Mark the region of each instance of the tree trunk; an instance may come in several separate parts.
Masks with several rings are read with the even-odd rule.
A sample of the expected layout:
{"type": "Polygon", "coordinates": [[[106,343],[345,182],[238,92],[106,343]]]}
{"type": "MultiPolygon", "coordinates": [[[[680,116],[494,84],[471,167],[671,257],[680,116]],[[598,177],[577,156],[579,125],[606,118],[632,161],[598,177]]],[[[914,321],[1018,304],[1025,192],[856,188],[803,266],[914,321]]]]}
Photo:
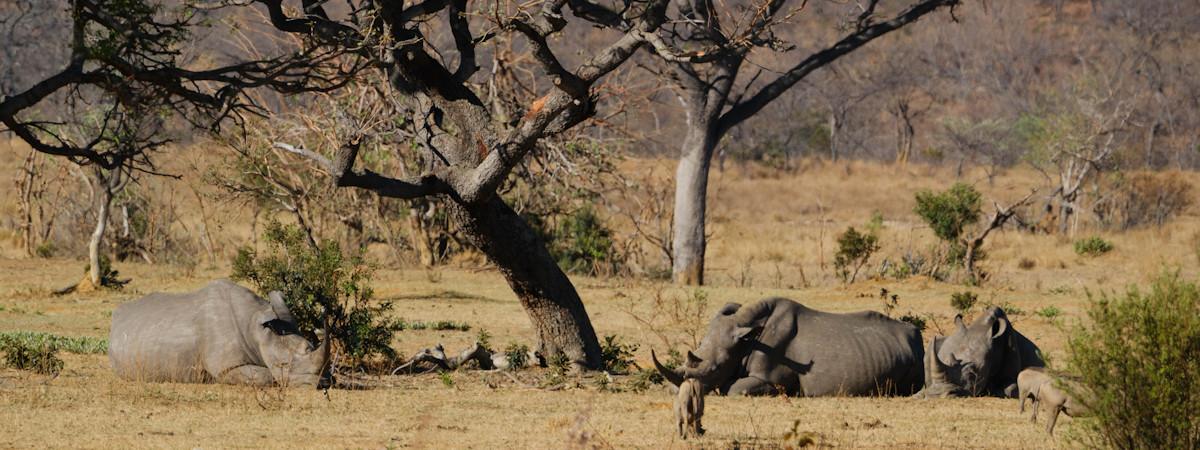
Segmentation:
{"type": "Polygon", "coordinates": [[[496,195],[480,205],[466,205],[450,202],[450,211],[459,222],[467,238],[496,265],[520,300],[536,331],[538,340],[537,349],[544,358],[564,353],[574,363],[590,368],[600,368],[602,362],[599,343],[584,306],[575,288],[550,254],[542,240],[522,218],[496,195]]]}
{"type": "Polygon", "coordinates": [[[901,166],[907,165],[911,154],[915,132],[910,114],[909,103],[905,100],[899,100],[896,104],[896,108],[893,112],[896,120],[897,142],[897,148],[895,162],[901,166]]]}
{"type": "Polygon", "coordinates": [[[106,177],[101,169],[96,168],[96,182],[100,196],[99,201],[99,210],[97,215],[96,224],[88,245],[89,268],[88,277],[94,287],[100,287],[103,275],[100,260],[100,249],[110,215],[110,210],[116,178],[120,176],[116,170],[108,176],[113,178],[106,177]]]}
{"type": "Polygon", "coordinates": [[[836,163],[838,157],[838,141],[839,133],[842,123],[837,113],[831,112],[829,120],[829,148],[831,160],[836,163]]]}
{"type": "Polygon", "coordinates": [[[976,273],[976,268],[975,264],[977,255],[977,250],[982,244],[982,239],[972,239],[964,242],[965,252],[963,259],[964,268],[971,283],[977,282],[976,273]]]}
{"type": "Polygon", "coordinates": [[[23,248],[27,256],[36,256],[33,229],[33,186],[36,181],[37,171],[35,162],[38,152],[30,152],[24,163],[21,176],[18,180],[17,186],[20,193],[18,200],[21,218],[21,237],[23,248]]]}
{"type": "Polygon", "coordinates": [[[684,142],[682,154],[677,168],[673,224],[674,229],[673,254],[673,279],[677,284],[690,285],[702,285],[704,281],[704,263],[706,244],[705,230],[707,186],[711,159],[717,142],[715,130],[707,126],[695,126],[690,129],[684,142]]]}

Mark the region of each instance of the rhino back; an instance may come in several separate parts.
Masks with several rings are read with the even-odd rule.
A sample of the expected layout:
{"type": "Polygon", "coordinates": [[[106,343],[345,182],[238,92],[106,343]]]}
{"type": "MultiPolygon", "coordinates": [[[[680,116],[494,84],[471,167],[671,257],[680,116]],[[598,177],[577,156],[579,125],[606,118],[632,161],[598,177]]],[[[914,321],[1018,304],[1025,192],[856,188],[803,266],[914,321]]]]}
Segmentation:
{"type": "Polygon", "coordinates": [[[924,372],[921,364],[924,352],[920,331],[908,324],[894,320],[875,312],[840,314],[820,312],[791,301],[790,305],[778,304],[762,335],[763,343],[785,353],[774,358],[761,351],[757,363],[790,366],[796,369],[803,394],[807,396],[852,395],[866,395],[878,393],[912,393],[923,384],[924,372]]]}
{"type": "Polygon", "coordinates": [[[148,295],[138,300],[120,305],[113,313],[110,333],[109,358],[115,373],[120,377],[133,380],[195,382],[204,381],[205,376],[200,357],[198,314],[205,300],[196,293],[174,294],[157,293],[148,295]]]}

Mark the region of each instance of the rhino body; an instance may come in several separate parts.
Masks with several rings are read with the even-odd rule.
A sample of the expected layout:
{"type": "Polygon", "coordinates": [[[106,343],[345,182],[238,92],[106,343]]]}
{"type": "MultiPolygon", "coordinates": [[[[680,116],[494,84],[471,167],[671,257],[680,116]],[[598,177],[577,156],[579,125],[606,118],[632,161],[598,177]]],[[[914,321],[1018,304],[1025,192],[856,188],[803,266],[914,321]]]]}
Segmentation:
{"type": "Polygon", "coordinates": [[[228,280],[217,280],[192,293],[156,293],[121,305],[113,312],[109,346],[109,357],[113,369],[119,377],[131,380],[158,382],[252,384],[309,384],[321,386],[328,382],[325,372],[329,348],[327,341],[316,347],[297,330],[295,322],[278,292],[272,292],[270,302],[257,297],[253,292],[228,280]]]}
{"type": "Polygon", "coordinates": [[[670,371],[654,360],[660,372],[669,378],[698,378],[707,386],[723,394],[742,395],[768,395],[780,393],[796,396],[869,395],[910,394],[922,386],[924,377],[922,363],[924,352],[920,331],[910,324],[894,320],[875,312],[836,314],[813,310],[789,299],[770,298],[747,306],[731,303],[722,308],[710,323],[707,333],[695,353],[689,352],[687,366],[670,371]]]}
{"type": "Polygon", "coordinates": [[[960,314],[955,318],[956,330],[951,336],[933,338],[931,344],[932,350],[926,362],[926,373],[925,388],[918,396],[935,397],[965,395],[978,396],[986,395],[1015,398],[1018,394],[1017,376],[1023,370],[1030,367],[1044,367],[1039,348],[1029,339],[1015,329],[1003,311],[997,307],[988,307],[968,327],[960,314]]]}

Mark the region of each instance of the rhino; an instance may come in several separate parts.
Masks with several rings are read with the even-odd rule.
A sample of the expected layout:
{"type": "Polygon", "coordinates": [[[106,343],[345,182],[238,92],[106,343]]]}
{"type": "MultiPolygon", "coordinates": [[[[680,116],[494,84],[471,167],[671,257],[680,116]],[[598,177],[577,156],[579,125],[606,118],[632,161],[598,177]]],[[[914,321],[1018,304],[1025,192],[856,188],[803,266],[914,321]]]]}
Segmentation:
{"type": "Polygon", "coordinates": [[[676,386],[686,378],[699,379],[706,388],[726,395],[771,395],[782,393],[792,396],[808,396],[909,394],[921,387],[923,382],[922,360],[924,352],[920,331],[910,324],[892,319],[876,312],[837,314],[814,310],[786,298],[769,298],[744,307],[737,303],[730,303],[721,308],[709,325],[697,351],[687,353],[688,362],[683,368],[669,369],[661,364],[652,351],[652,359],[658,371],[676,386]]]}
{"type": "Polygon", "coordinates": [[[937,336],[931,342],[926,361],[926,372],[925,388],[916,396],[925,397],[966,396],[993,396],[1015,398],[1018,393],[1017,376],[1023,369],[1031,367],[1044,367],[1039,348],[1030,340],[1015,329],[1002,309],[993,306],[988,308],[968,326],[960,314],[955,317],[956,332],[946,337],[937,336]]]}
{"type": "Polygon", "coordinates": [[[123,379],[155,382],[218,383],[254,385],[315,385],[319,388],[327,387],[330,380],[327,373],[330,345],[328,336],[315,345],[297,329],[296,322],[279,292],[271,292],[267,302],[246,288],[225,279],[214,281],[197,291],[186,293],[155,293],[121,305],[113,312],[108,354],[113,370],[123,379]]]}

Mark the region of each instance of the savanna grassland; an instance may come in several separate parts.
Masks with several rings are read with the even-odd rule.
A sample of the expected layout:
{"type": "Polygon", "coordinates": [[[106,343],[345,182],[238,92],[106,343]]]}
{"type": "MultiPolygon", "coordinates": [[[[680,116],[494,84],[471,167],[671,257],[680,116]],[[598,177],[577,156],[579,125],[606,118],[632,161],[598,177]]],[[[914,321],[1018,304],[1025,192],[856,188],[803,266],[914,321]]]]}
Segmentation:
{"type": "MultiPolygon", "coordinates": [[[[637,393],[626,388],[632,377],[617,377],[602,390],[603,374],[565,375],[553,384],[548,369],[532,369],[512,374],[476,371],[380,377],[380,388],[365,390],[260,389],[219,385],[144,384],[115,379],[104,355],[63,354],[65,369],[55,378],[9,369],[0,369],[0,448],[253,447],[288,448],[685,448],[774,447],[810,440],[819,445],[847,448],[1036,448],[1069,446],[1074,420],[1063,419],[1055,439],[1017,413],[1017,400],[991,398],[928,400],[901,398],[708,398],[704,425],[709,434],[697,441],[682,441],[673,433],[672,396],[662,385],[637,393]]],[[[913,193],[922,188],[943,189],[956,180],[954,169],[920,165],[901,167],[871,163],[807,161],[790,173],[736,164],[713,176],[708,283],[700,292],[644,277],[573,277],[598,333],[640,345],[635,354],[639,366],[648,367],[651,347],[663,353],[667,344],[690,344],[694,334],[687,323],[672,323],[662,305],[702,303],[704,320],[727,301],[750,302],[768,296],[786,296],[825,311],[884,310],[881,288],[899,296],[892,316],[912,313],[930,318],[926,338],[952,327],[951,293],[969,290],[979,295],[975,312],[986,303],[1006,305],[1016,328],[1039,344],[1054,365],[1065,359],[1066,329],[1082,318],[1090,294],[1145,283],[1164,270],[1178,270],[1192,280],[1199,272],[1197,249],[1200,220],[1191,209],[1163,227],[1101,234],[1115,249],[1099,257],[1077,256],[1070,238],[1005,230],[992,235],[985,244],[987,281],[976,288],[916,275],[900,280],[878,276],[881,261],[936,244],[931,233],[913,213],[913,193]],[[863,227],[875,211],[882,215],[881,248],[854,284],[841,284],[832,267],[836,235],[849,226],[863,227]]],[[[84,263],[71,255],[42,259],[19,258],[14,236],[8,234],[0,267],[0,331],[29,330],[72,336],[107,337],[112,309],[121,303],[154,291],[186,291],[229,274],[228,259],[185,266],[123,262],[116,267],[133,282],[122,290],[52,296],[49,291],[78,280],[84,263]]],[[[471,325],[470,331],[402,331],[393,346],[406,355],[439,343],[455,352],[475,341],[478,330],[486,330],[497,348],[512,342],[532,344],[533,332],[526,314],[500,275],[474,258],[460,258],[438,269],[380,263],[373,282],[377,299],[394,301],[396,315],[409,320],[451,320],[471,325]]],[[[960,177],[984,192],[986,214],[993,199],[1011,202],[1042,183],[1038,173],[1016,168],[988,181],[981,171],[968,170],[960,177]]],[[[625,160],[621,170],[670,174],[670,161],[625,160]]],[[[242,213],[231,206],[222,232],[236,240],[248,235],[242,213]]],[[[14,164],[13,152],[4,152],[6,168],[14,164]]]]}

